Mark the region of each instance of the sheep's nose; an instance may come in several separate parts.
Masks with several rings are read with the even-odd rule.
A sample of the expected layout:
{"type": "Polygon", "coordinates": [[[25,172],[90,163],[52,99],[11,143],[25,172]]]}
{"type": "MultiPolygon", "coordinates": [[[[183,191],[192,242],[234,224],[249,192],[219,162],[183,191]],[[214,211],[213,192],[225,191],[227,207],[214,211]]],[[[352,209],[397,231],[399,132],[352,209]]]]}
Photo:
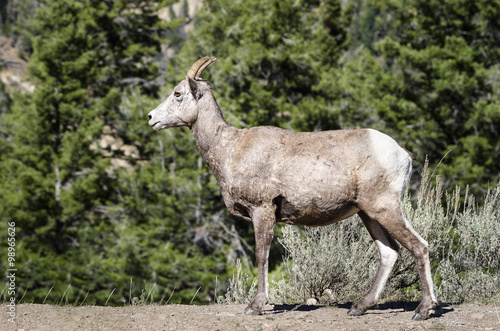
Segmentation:
{"type": "Polygon", "coordinates": [[[151,120],[152,116],[151,114],[148,114],[148,119],[151,120]]]}

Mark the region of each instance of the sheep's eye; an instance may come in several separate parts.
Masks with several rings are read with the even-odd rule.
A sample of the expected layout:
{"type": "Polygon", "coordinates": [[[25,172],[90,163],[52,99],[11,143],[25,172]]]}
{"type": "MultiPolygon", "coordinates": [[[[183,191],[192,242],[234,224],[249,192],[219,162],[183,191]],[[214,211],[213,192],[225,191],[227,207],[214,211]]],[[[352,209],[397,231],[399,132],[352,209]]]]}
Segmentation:
{"type": "Polygon", "coordinates": [[[179,92],[174,92],[174,96],[176,97],[180,97],[181,95],[181,93],[179,92]]]}

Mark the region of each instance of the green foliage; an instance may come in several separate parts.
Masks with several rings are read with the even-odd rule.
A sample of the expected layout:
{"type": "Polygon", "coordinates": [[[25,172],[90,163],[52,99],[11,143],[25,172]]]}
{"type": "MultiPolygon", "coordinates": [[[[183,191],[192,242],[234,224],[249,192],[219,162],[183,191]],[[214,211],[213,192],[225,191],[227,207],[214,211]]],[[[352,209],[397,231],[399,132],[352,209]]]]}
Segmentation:
{"type": "Polygon", "coordinates": [[[338,127],[334,117],[330,116],[327,105],[334,96],[325,95],[323,90],[316,88],[321,79],[322,73],[335,66],[342,50],[347,46],[348,38],[345,30],[349,23],[348,8],[341,7],[340,1],[298,1],[291,3],[280,1],[206,1],[206,10],[201,11],[197,20],[195,32],[187,41],[174,65],[189,68],[194,54],[212,54],[218,56],[217,68],[210,77],[222,109],[229,122],[235,125],[274,125],[304,130],[334,128],[338,127]]]}
{"type": "Polygon", "coordinates": [[[40,4],[35,0],[18,1],[12,0],[5,0],[0,3],[0,34],[10,38],[14,41],[18,50],[20,57],[25,57],[24,52],[31,50],[31,44],[29,40],[27,28],[28,22],[34,15],[40,4]]]}
{"type": "Polygon", "coordinates": [[[376,47],[389,65],[387,69],[393,80],[392,84],[381,86],[380,96],[390,95],[388,107],[379,110],[380,117],[385,120],[390,132],[399,135],[404,146],[420,155],[428,154],[431,159],[438,160],[451,150],[449,157],[439,169],[447,184],[452,183],[462,186],[468,184],[475,193],[484,183],[497,181],[500,154],[497,128],[500,124],[500,116],[497,91],[498,62],[500,58],[498,43],[499,4],[494,1],[475,2],[459,1],[444,2],[434,1],[420,1],[405,3],[382,1],[373,4],[383,13],[391,14],[392,19],[387,22],[388,28],[394,31],[393,35],[384,38],[376,47]]]}
{"type": "MultiPolygon", "coordinates": [[[[120,141],[120,133],[116,130],[128,115],[121,112],[120,106],[123,94],[131,87],[137,86],[145,98],[156,93],[158,87],[153,81],[159,73],[152,57],[159,52],[162,32],[168,25],[161,22],[153,11],[155,4],[146,2],[118,1],[111,2],[62,0],[42,2],[28,28],[33,51],[29,63],[30,80],[37,86],[32,94],[13,93],[13,106],[2,114],[2,148],[0,177],[2,182],[0,214],[4,222],[16,222],[19,233],[17,239],[19,270],[19,292],[26,291],[25,301],[51,300],[51,296],[62,297],[70,301],[81,298],[90,290],[94,296],[88,302],[106,303],[113,287],[128,288],[128,279],[136,277],[140,280],[151,279],[152,271],[146,270],[150,261],[141,257],[147,253],[152,254],[150,238],[144,234],[132,237],[138,244],[118,252],[114,244],[134,229],[129,219],[120,216],[124,209],[121,204],[120,183],[128,181],[128,174],[117,169],[122,158],[137,158],[134,147],[113,149],[105,140],[120,141]],[[120,222],[130,223],[125,230],[119,226],[120,222]]],[[[207,263],[198,263],[203,269],[207,263]]],[[[153,224],[145,229],[155,229],[153,224]]],[[[155,240],[151,245],[160,246],[155,240]]],[[[199,253],[192,253],[200,260],[199,253]]]]}

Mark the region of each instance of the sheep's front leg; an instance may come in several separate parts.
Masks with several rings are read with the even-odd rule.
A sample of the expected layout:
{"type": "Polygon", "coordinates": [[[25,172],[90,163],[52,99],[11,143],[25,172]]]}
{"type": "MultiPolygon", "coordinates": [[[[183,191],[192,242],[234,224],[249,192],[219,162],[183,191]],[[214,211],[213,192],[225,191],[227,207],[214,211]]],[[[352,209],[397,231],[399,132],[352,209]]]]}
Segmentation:
{"type": "Polygon", "coordinates": [[[245,310],[245,314],[259,314],[263,309],[269,300],[268,291],[268,262],[270,247],[273,238],[275,222],[275,206],[271,204],[269,205],[262,205],[252,211],[251,215],[255,233],[256,245],[255,253],[258,266],[258,287],[256,296],[251,301],[245,310]]]}

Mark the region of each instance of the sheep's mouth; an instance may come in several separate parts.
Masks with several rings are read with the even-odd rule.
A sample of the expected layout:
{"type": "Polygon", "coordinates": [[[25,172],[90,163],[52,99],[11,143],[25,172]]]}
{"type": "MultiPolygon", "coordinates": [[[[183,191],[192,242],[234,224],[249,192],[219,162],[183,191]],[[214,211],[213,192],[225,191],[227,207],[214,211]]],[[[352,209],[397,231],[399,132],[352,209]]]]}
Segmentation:
{"type": "Polygon", "coordinates": [[[152,124],[149,125],[154,129],[155,129],[155,126],[161,122],[159,121],[156,122],[152,124]]]}

